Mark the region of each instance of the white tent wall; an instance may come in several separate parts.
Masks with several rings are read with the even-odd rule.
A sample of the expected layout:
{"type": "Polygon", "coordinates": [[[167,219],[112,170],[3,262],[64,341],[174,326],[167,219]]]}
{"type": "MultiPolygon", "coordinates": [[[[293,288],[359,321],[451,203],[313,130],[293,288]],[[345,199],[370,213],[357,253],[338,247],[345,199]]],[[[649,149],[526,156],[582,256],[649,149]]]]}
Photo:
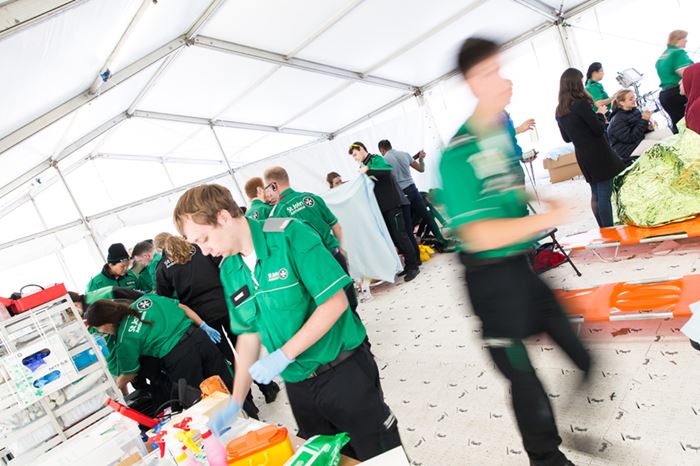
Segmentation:
{"type": "MultiPolygon", "coordinates": [[[[180,192],[200,179],[226,183],[241,204],[240,188],[249,177],[261,175],[266,166],[285,165],[296,189],[324,192],[326,172],[337,171],[347,179],[357,176],[357,166],[347,153],[348,144],[359,139],[374,153],[379,139],[390,139],[396,148],[412,153],[422,148],[428,153],[426,174],[413,173],[420,190],[438,185],[436,165],[440,151],[475,104],[459,76],[429,85],[421,97],[409,97],[408,90],[365,81],[366,73],[423,86],[437,70],[449,71],[456,46],[465,35],[491,29],[512,38],[529,30],[539,31],[505,52],[504,74],[514,80],[514,97],[509,110],[516,123],[533,116],[538,122],[539,142],[520,137],[522,148],[546,150],[562,144],[553,116],[560,72],[568,66],[557,27],[541,27],[560,1],[535,2],[543,12],[511,0],[442,2],[426,12],[419,1],[413,9],[403,4],[392,25],[367,23],[386,16],[388,5],[359,0],[319,2],[304,22],[307,32],[294,38],[266,34],[259,44],[250,40],[268,21],[267,8],[251,2],[177,1],[145,9],[110,68],[115,72],[187,31],[197,19],[221,7],[199,34],[242,44],[349,69],[362,70],[362,74],[344,81],[334,70],[326,75],[274,59],[258,61],[193,39],[190,44],[105,93],[0,156],[0,189],[19,172],[26,172],[18,190],[0,199],[0,294],[5,294],[38,277],[48,282],[66,280],[79,289],[102,266],[87,229],[53,168],[43,173],[37,164],[61,156],[59,165],[83,214],[87,216],[103,254],[110,242],[133,243],[163,230],[174,231],[169,216],[180,192]],[[212,118],[269,125],[268,132],[208,125],[212,118]],[[143,113],[156,110],[204,119],[190,122],[162,121],[143,113]],[[331,140],[317,143],[318,136],[282,133],[286,127],[336,133],[331,140]],[[60,231],[15,244],[14,240],[57,226],[60,231]],[[170,13],[168,27],[151,35],[166,10],[170,13]],[[512,29],[503,23],[501,12],[521,19],[512,29]],[[368,39],[374,47],[371,54],[356,54],[351,48],[367,49],[368,39]],[[228,173],[223,153],[235,171],[238,187],[228,173]],[[230,17],[250,19],[244,24],[231,28],[230,17]],[[356,36],[357,24],[374,34],[356,36]],[[127,109],[139,111],[129,119],[123,111],[127,109]],[[154,76],[169,63],[152,88],[154,76]],[[388,104],[399,97],[402,103],[389,108],[388,104]],[[369,111],[371,116],[352,122],[369,111]],[[176,164],[170,158],[188,159],[176,164]]],[[[649,75],[644,84],[656,87],[653,64],[665,43],[667,32],[682,26],[691,32],[690,54],[696,53],[698,1],[679,0],[660,7],[653,0],[584,2],[598,6],[566,21],[570,58],[583,68],[591,61],[602,61],[607,68],[606,89],[615,90],[614,71],[633,66],[649,75]],[[656,15],[653,36],[648,32],[650,10],[656,15]]],[[[122,10],[95,48],[100,56],[80,70],[66,69],[51,103],[59,103],[85,89],[88,76],[94,78],[119,37],[112,25],[125,27],[143,2],[124,0],[122,10]]],[[[32,30],[70,43],[69,53],[79,53],[81,44],[65,30],[71,18],[62,14],[0,42],[0,52],[14,43],[32,30]]],[[[14,128],[28,120],[19,114],[7,122],[14,128]]],[[[14,80],[31,75],[26,67],[39,61],[13,72],[14,80]]],[[[284,1],[275,0],[276,12],[293,8],[284,1]]],[[[90,0],[93,9],[107,9],[105,0],[90,0]]],[[[564,11],[582,2],[564,1],[564,11]]],[[[30,82],[49,90],[53,83],[30,82]]],[[[23,108],[27,115],[37,115],[37,109],[23,108]]]]}

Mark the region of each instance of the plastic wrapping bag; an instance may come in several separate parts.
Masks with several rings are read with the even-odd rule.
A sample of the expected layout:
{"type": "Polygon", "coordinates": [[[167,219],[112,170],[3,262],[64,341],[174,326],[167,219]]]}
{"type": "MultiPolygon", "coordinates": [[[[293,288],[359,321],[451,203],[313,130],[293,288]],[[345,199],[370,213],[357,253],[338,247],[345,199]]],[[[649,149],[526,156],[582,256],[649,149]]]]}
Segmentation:
{"type": "Polygon", "coordinates": [[[613,185],[618,217],[622,223],[644,227],[652,227],[685,220],[700,214],[700,135],[690,130],[682,128],[680,134],[669,138],[647,149],[633,165],[615,178],[613,185]]]}
{"type": "Polygon", "coordinates": [[[341,433],[334,436],[315,436],[306,441],[286,463],[284,466],[336,466],[340,463],[341,457],[340,451],[350,440],[348,433],[341,433]]]}

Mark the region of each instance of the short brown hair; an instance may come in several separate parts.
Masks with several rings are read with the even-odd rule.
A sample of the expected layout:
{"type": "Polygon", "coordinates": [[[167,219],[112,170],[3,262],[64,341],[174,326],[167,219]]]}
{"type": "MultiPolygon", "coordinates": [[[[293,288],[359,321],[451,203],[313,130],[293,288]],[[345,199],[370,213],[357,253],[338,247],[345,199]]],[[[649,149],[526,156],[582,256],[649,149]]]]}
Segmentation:
{"type": "Polygon", "coordinates": [[[183,220],[188,217],[194,222],[201,225],[218,225],[218,214],[223,210],[228,211],[233,218],[240,217],[243,215],[241,209],[234,200],[230,191],[224,186],[217,184],[207,184],[194,187],[187,190],[179,199],[173,213],[173,221],[179,233],[182,234],[183,220]]]}
{"type": "Polygon", "coordinates": [[[668,38],[667,45],[674,45],[679,41],[688,37],[688,32],[684,30],[674,30],[669,34],[668,38]]]}
{"type": "Polygon", "coordinates": [[[271,167],[265,170],[264,175],[265,180],[273,181],[278,183],[289,184],[289,176],[286,170],[283,167],[277,166],[275,167],[271,167]]]}
{"type": "Polygon", "coordinates": [[[354,149],[358,149],[361,148],[367,152],[368,152],[366,147],[362,142],[356,141],[350,145],[348,152],[349,155],[352,155],[354,149]]]}
{"type": "Polygon", "coordinates": [[[332,189],[333,186],[333,180],[336,178],[341,178],[341,176],[339,173],[332,171],[327,174],[326,180],[327,182],[332,189]]]}
{"type": "Polygon", "coordinates": [[[257,197],[257,188],[264,188],[264,183],[261,177],[255,177],[250,179],[245,183],[244,190],[248,198],[252,199],[257,197]]]}
{"type": "Polygon", "coordinates": [[[131,258],[135,257],[140,256],[145,253],[152,252],[155,248],[153,243],[149,241],[141,241],[135,245],[132,251],[131,258]]]}

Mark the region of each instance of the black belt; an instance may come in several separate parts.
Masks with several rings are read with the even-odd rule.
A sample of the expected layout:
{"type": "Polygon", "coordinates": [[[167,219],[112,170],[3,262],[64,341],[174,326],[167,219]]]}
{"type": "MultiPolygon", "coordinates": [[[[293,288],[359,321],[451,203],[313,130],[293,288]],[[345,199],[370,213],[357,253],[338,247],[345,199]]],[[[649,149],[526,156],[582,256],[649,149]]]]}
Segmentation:
{"type": "Polygon", "coordinates": [[[178,344],[184,341],[190,336],[194,333],[197,328],[195,325],[190,325],[190,326],[182,336],[178,342],[178,344]]]}
{"type": "Polygon", "coordinates": [[[307,377],[308,380],[322,374],[338,366],[347,360],[354,355],[357,351],[364,343],[351,350],[347,350],[343,351],[331,362],[319,365],[313,373],[307,377]]]}
{"type": "Polygon", "coordinates": [[[511,262],[516,262],[526,258],[527,256],[527,251],[522,251],[524,252],[515,255],[502,257],[490,258],[484,258],[471,254],[463,252],[460,253],[460,259],[463,265],[470,267],[479,267],[503,264],[511,262]]]}

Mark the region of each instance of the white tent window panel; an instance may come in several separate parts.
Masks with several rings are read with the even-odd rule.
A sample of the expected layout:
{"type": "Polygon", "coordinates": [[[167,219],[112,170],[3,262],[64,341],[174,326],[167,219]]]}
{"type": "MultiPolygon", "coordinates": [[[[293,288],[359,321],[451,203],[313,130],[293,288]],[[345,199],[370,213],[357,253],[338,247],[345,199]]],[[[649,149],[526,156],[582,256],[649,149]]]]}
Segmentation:
{"type": "MultiPolygon", "coordinates": [[[[4,243],[39,232],[43,231],[44,229],[34,208],[31,203],[28,202],[23,204],[13,211],[0,219],[0,244],[4,243]]],[[[6,262],[0,261],[3,264],[10,264],[10,262],[6,262]]]]}
{"type": "Polygon", "coordinates": [[[123,122],[113,130],[114,135],[102,144],[100,148],[101,153],[166,156],[210,159],[221,158],[219,150],[209,128],[198,125],[176,122],[139,118],[132,118],[123,122]]]}
{"type": "MultiPolygon", "coordinates": [[[[63,283],[67,282],[67,277],[56,255],[49,252],[48,255],[34,260],[29,260],[23,258],[13,262],[4,262],[15,266],[11,268],[3,268],[0,272],[0,295],[7,296],[14,292],[19,292],[23,286],[31,284],[36,284],[46,288],[56,283],[63,283]]],[[[47,242],[54,242],[51,238],[47,242]]],[[[4,256],[0,251],[0,257],[4,256]]],[[[71,283],[65,283],[70,287],[71,283]]]]}
{"type": "Polygon", "coordinates": [[[86,90],[97,76],[103,64],[140,4],[138,0],[117,1],[109,0],[92,0],[33,27],[27,29],[0,41],[0,53],[6,65],[0,75],[0,86],[3,90],[3,110],[0,114],[0,137],[8,134],[54,107],[86,90]]]}
{"type": "MultiPolygon", "coordinates": [[[[128,250],[132,249],[138,242],[153,238],[157,234],[161,232],[167,232],[176,235],[178,234],[173,224],[171,215],[160,215],[150,217],[147,222],[138,224],[131,224],[124,226],[121,221],[117,221],[112,226],[118,229],[104,238],[101,242],[105,251],[111,244],[118,243],[123,243],[128,250]]],[[[109,219],[114,222],[116,217],[109,219]]],[[[96,274],[99,270],[94,271],[96,274]]]]}
{"type": "Polygon", "coordinates": [[[89,215],[103,211],[116,206],[119,200],[111,198],[111,193],[108,189],[107,184],[116,184],[126,190],[133,184],[132,179],[128,178],[126,181],[122,179],[116,178],[105,179],[102,170],[98,170],[97,165],[97,161],[93,160],[80,167],[72,173],[64,176],[84,215],[89,215]]]}
{"type": "Polygon", "coordinates": [[[230,105],[232,101],[273,69],[275,65],[230,54],[198,47],[191,47],[184,50],[170,65],[160,78],[157,84],[138,105],[138,109],[143,110],[209,118],[213,118],[230,105]]]}
{"type": "Polygon", "coordinates": [[[59,182],[52,184],[37,195],[35,199],[36,206],[47,225],[46,228],[51,228],[65,224],[81,218],[73,203],[68,192],[63,183],[59,182]]]}
{"type": "Polygon", "coordinates": [[[219,11],[201,31],[202,35],[248,45],[257,48],[283,54],[290,53],[323,27],[336,14],[357,0],[306,0],[302,3],[285,0],[268,0],[263,2],[243,1],[230,1],[225,3],[219,11]],[[300,14],[300,9],[304,9],[304,14],[300,14]]]}
{"type": "Polygon", "coordinates": [[[186,33],[190,28],[205,11],[212,0],[168,0],[164,1],[153,2],[137,22],[129,36],[123,48],[115,58],[112,68],[113,73],[182,35],[186,33]]]}
{"type": "Polygon", "coordinates": [[[218,118],[228,120],[277,126],[283,125],[312,103],[319,100],[344,84],[344,80],[315,73],[308,72],[286,67],[281,67],[265,81],[223,112],[218,118]]]}
{"type": "Polygon", "coordinates": [[[305,136],[281,134],[269,134],[261,133],[262,137],[250,146],[234,153],[228,156],[234,166],[243,163],[247,163],[284,152],[304,145],[317,139],[305,136]]]}
{"type": "Polygon", "coordinates": [[[464,16],[393,60],[378,68],[373,74],[386,78],[400,80],[423,86],[437,77],[443,75],[456,68],[455,57],[462,42],[466,37],[481,33],[488,37],[493,37],[495,32],[499,41],[504,42],[525,32],[543,23],[543,17],[529,9],[516,4],[511,0],[489,0],[464,16]],[[517,17],[517,21],[507,20],[517,17]]]}
{"type": "Polygon", "coordinates": [[[357,83],[353,83],[338,93],[332,96],[310,111],[289,123],[290,127],[323,131],[334,131],[391,101],[404,94],[399,90],[357,83]]]}
{"type": "MultiPolygon", "coordinates": [[[[67,267],[70,271],[73,281],[72,285],[66,284],[78,292],[83,292],[87,284],[92,277],[101,271],[103,264],[101,259],[97,254],[94,244],[89,237],[69,245],[62,250],[62,255],[67,267]]],[[[84,232],[84,227],[81,227],[84,232]]]]}
{"type": "Polygon", "coordinates": [[[223,172],[227,169],[226,165],[222,163],[221,165],[204,165],[173,163],[166,164],[166,167],[176,187],[188,184],[198,180],[207,178],[223,172]]]}
{"type": "MultiPolygon", "coordinates": [[[[63,118],[19,144],[13,147],[0,155],[0,188],[6,185],[44,160],[48,158],[58,149],[61,142],[70,122],[68,118],[63,118]]],[[[4,94],[11,95],[11,91],[4,94]]]]}
{"type": "MultiPolygon", "coordinates": [[[[110,198],[114,200],[116,206],[132,202],[171,189],[172,187],[163,169],[161,164],[153,162],[136,162],[124,160],[96,159],[94,163],[101,175],[107,182],[106,187],[110,198]]],[[[104,205],[100,211],[109,209],[104,205]]]]}
{"type": "MultiPolygon", "coordinates": [[[[373,67],[404,46],[438,25],[470,4],[480,0],[473,0],[469,2],[462,0],[444,0],[427,5],[423,0],[386,0],[381,2],[375,1],[365,1],[325,34],[300,52],[298,56],[305,59],[364,72],[370,71],[374,73],[373,67]]],[[[401,77],[398,81],[420,84],[401,77]]],[[[439,76],[436,71],[432,78],[439,76]]]]}

